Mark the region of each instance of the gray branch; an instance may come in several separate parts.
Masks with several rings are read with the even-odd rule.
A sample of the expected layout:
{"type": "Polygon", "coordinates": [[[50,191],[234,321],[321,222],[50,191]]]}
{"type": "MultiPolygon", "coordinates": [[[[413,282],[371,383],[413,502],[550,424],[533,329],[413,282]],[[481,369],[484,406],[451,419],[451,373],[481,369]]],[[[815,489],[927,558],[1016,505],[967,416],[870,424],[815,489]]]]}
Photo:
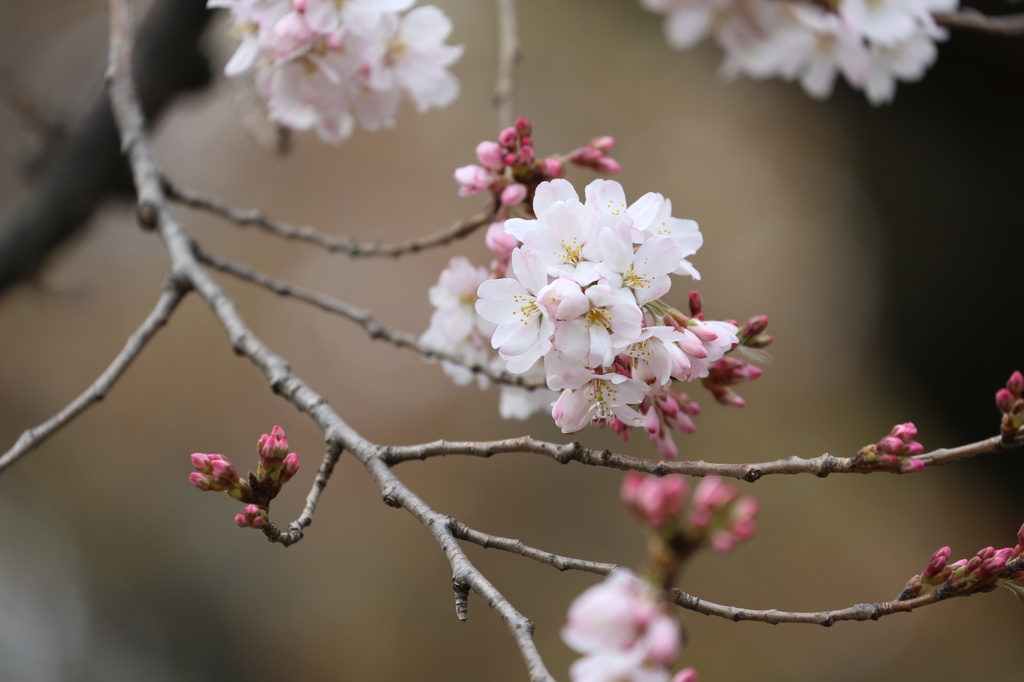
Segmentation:
{"type": "MultiPolygon", "coordinates": [[[[574,461],[587,465],[630,471],[638,471],[659,476],[671,474],[684,474],[697,477],[717,475],[753,482],[767,475],[784,475],[810,474],[823,478],[833,473],[842,474],[849,473],[866,474],[876,472],[901,473],[898,469],[887,467],[870,467],[858,464],[856,458],[840,458],[827,454],[809,459],[794,456],[769,462],[738,464],[697,461],[673,461],[645,459],[581,446],[578,442],[559,444],[542,441],[526,436],[517,438],[486,442],[481,441],[459,442],[442,440],[414,446],[387,446],[380,458],[390,466],[409,461],[449,455],[461,455],[486,458],[502,453],[532,453],[549,457],[562,464],[574,461]]],[[[1024,445],[1024,440],[1019,433],[1017,438],[1008,441],[1000,435],[959,447],[938,449],[912,458],[924,461],[927,466],[940,466],[980,454],[999,452],[1024,445]]]]}
{"type": "Polygon", "coordinates": [[[261,209],[241,209],[233,207],[215,198],[207,197],[193,191],[177,187],[164,177],[164,186],[168,199],[194,209],[209,212],[242,226],[257,226],[269,233],[286,239],[306,242],[320,247],[332,253],[344,253],[353,257],[398,257],[449,244],[465,237],[493,222],[501,205],[496,198],[492,197],[487,207],[479,213],[431,235],[396,244],[388,244],[376,242],[360,242],[348,237],[336,237],[308,226],[297,227],[268,217],[261,209]]]}
{"type": "Polygon", "coordinates": [[[153,310],[138,329],[130,336],[125,346],[108,367],[87,389],[53,417],[45,422],[25,431],[11,448],[0,457],[0,473],[24,455],[35,448],[61,428],[95,403],[101,401],[136,357],[140,354],[150,340],[168,320],[188,290],[187,282],[172,277],[167,280],[162,294],[153,310]]]}

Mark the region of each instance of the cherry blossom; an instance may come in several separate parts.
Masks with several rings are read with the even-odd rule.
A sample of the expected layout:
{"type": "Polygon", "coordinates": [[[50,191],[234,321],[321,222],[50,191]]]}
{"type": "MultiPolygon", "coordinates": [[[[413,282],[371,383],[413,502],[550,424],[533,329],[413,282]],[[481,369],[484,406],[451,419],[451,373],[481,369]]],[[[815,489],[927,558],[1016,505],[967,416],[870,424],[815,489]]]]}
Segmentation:
{"type": "Polygon", "coordinates": [[[668,669],[681,650],[681,639],[678,621],[668,613],[664,604],[657,602],[652,588],[626,569],[615,569],[604,582],[585,590],[570,606],[567,623],[561,630],[562,639],[568,646],[585,656],[572,664],[569,675],[574,682],[669,682],[671,675],[668,669]]]}
{"type": "Polygon", "coordinates": [[[230,77],[255,69],[257,86],[268,102],[268,116],[282,125],[301,130],[315,130],[323,140],[336,144],[351,135],[356,121],[368,131],[392,126],[403,95],[409,97],[420,112],[450,104],[459,94],[459,82],[447,69],[462,56],[462,48],[444,43],[452,31],[451,21],[435,6],[412,7],[416,0],[208,0],[208,6],[229,9],[243,40],[224,71],[230,77]]]}

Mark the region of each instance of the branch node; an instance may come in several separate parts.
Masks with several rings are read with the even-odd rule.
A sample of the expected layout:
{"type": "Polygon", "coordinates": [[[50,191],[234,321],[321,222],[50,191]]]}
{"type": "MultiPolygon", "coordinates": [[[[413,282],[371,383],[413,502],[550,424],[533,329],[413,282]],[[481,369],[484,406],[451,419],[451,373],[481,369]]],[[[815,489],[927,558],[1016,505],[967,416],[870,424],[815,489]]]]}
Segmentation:
{"type": "Polygon", "coordinates": [[[156,206],[151,202],[147,200],[140,200],[136,206],[136,215],[137,221],[140,227],[146,230],[152,230],[157,226],[158,218],[158,212],[156,206]]]}
{"type": "Polygon", "coordinates": [[[455,607],[457,616],[460,622],[464,622],[468,620],[468,599],[470,588],[469,584],[457,576],[453,575],[452,584],[455,600],[455,607]]]}
{"type": "Polygon", "coordinates": [[[400,504],[394,496],[395,488],[393,485],[385,489],[382,495],[382,500],[388,507],[395,508],[400,508],[400,504]]]}

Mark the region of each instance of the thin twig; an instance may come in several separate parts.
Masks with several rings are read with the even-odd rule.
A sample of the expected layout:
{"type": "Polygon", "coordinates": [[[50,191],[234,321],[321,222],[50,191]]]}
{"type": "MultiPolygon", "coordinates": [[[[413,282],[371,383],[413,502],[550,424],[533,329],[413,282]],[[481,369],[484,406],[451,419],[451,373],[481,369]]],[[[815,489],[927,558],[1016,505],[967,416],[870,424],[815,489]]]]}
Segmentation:
{"type": "MultiPolygon", "coordinates": [[[[838,458],[828,454],[809,459],[793,457],[767,462],[746,464],[714,463],[702,461],[670,461],[646,459],[583,447],[577,442],[561,445],[525,437],[486,442],[482,441],[456,442],[443,440],[412,446],[387,446],[380,458],[390,466],[409,461],[449,455],[462,455],[487,458],[495,454],[512,453],[532,453],[547,456],[563,464],[575,461],[586,465],[641,472],[662,476],[677,473],[700,477],[714,474],[753,482],[766,475],[793,474],[812,474],[822,478],[834,473],[855,473],[864,474],[878,472],[900,473],[898,469],[869,467],[858,464],[854,458],[838,458]]],[[[1006,443],[1000,435],[956,448],[939,449],[914,457],[929,466],[939,466],[979,454],[998,452],[1024,445],[1024,440],[1019,439],[1006,443]]]]}
{"type": "Polygon", "coordinates": [[[269,541],[278,543],[287,547],[301,540],[304,536],[304,529],[311,525],[313,515],[320,496],[328,481],[335,465],[341,454],[340,447],[330,444],[316,476],[310,492],[307,496],[306,504],[300,516],[294,521],[290,523],[286,531],[282,531],[272,521],[263,531],[269,541]]]}
{"type": "Polygon", "coordinates": [[[187,284],[175,278],[168,278],[162,294],[153,310],[140,326],[128,339],[124,347],[107,368],[92,385],[54,416],[45,422],[25,431],[11,448],[0,457],[0,473],[26,453],[32,450],[95,403],[101,401],[123,373],[156,333],[167,321],[188,290],[187,284]]]}
{"type": "Polygon", "coordinates": [[[910,611],[949,598],[941,596],[937,590],[913,599],[902,601],[896,600],[871,604],[858,604],[844,609],[816,612],[790,612],[773,609],[757,610],[720,605],[697,598],[676,588],[671,591],[671,597],[673,602],[685,609],[706,615],[719,617],[734,621],[754,621],[772,624],[792,623],[815,624],[828,627],[838,621],[856,621],[877,620],[881,617],[897,613],[910,611]]]}
{"type": "Polygon", "coordinates": [[[1024,35],[1024,14],[1017,14],[997,16],[989,16],[973,9],[966,9],[953,13],[939,13],[933,14],[936,23],[948,28],[979,32],[991,35],[1012,36],[1024,35]]]}
{"type": "Polygon", "coordinates": [[[593,573],[600,575],[606,575],[616,568],[617,564],[595,562],[557,555],[525,545],[520,540],[500,537],[487,534],[473,529],[453,518],[449,517],[449,526],[452,533],[456,538],[472,542],[484,548],[494,548],[522,556],[556,568],[560,571],[575,570],[593,573]]]}
{"type": "Polygon", "coordinates": [[[493,100],[497,113],[499,128],[503,129],[515,125],[515,96],[516,76],[518,65],[522,58],[522,53],[518,35],[518,26],[516,0],[496,0],[498,13],[498,72],[493,100]]]}
{"type": "Polygon", "coordinates": [[[295,226],[272,219],[259,209],[238,209],[221,201],[174,185],[165,177],[163,183],[167,198],[193,209],[205,211],[222,217],[241,226],[257,226],[270,233],[286,239],[302,241],[316,245],[332,253],[344,253],[353,257],[398,257],[449,244],[469,235],[492,222],[496,216],[500,207],[499,203],[493,196],[484,210],[445,229],[428,236],[394,244],[375,242],[359,242],[349,237],[335,237],[308,226],[295,226]]]}
{"type": "Polygon", "coordinates": [[[202,268],[196,259],[192,240],[170,212],[158,172],[143,133],[143,119],[130,77],[132,28],[128,0],[110,0],[111,30],[110,66],[108,70],[109,88],[124,147],[128,154],[139,199],[137,214],[141,222],[155,225],[171,257],[173,271],[189,281],[223,327],[235,351],[249,359],[266,377],[272,389],[301,411],[309,415],[324,432],[328,447],[325,459],[330,470],[343,448],[353,454],[363,465],[382,491],[382,499],[391,506],[404,508],[429,530],[443,550],[453,571],[453,582],[469,585],[502,619],[519,648],[533,682],[553,682],[533,642],[533,624],[511,605],[468,559],[446,523],[447,518],[432,509],[402,483],[380,459],[377,448],[348,425],[330,406],[327,401],[291,372],[288,363],[259,340],[240,316],[232,300],[202,268]]]}
{"type": "Polygon", "coordinates": [[[323,294],[281,281],[248,267],[216,256],[196,247],[195,252],[198,260],[222,272],[264,287],[281,296],[291,297],[315,306],[325,311],[339,315],[361,326],[372,339],[386,341],[398,347],[412,350],[429,360],[440,360],[461,366],[475,374],[482,375],[499,384],[530,389],[544,388],[546,384],[531,381],[507,372],[496,371],[485,365],[467,362],[456,356],[424,346],[414,335],[387,327],[379,323],[370,312],[323,294]]]}

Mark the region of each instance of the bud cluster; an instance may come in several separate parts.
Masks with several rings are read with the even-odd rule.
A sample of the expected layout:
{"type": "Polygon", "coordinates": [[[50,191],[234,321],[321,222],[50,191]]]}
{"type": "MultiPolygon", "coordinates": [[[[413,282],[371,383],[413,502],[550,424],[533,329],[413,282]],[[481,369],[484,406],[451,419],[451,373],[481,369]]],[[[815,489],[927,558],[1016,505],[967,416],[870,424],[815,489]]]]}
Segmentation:
{"type": "Polygon", "coordinates": [[[855,459],[858,467],[883,467],[896,469],[903,473],[911,473],[925,468],[925,462],[914,457],[923,453],[924,449],[921,444],[913,440],[918,433],[914,423],[908,422],[894,426],[889,435],[881,439],[878,443],[866,446],[859,451],[855,459]]]}
{"type": "Polygon", "coordinates": [[[288,452],[288,442],[284,430],[276,425],[270,434],[263,434],[257,444],[259,462],[256,473],[249,472],[247,479],[241,478],[230,461],[220,454],[193,453],[190,458],[197,471],[190,474],[189,482],[201,490],[225,492],[234,499],[247,504],[242,513],[236,515],[235,520],[240,527],[263,528],[268,524],[267,511],[270,501],[276,497],[284,484],[297,473],[299,466],[298,454],[288,452]]]}
{"type": "Polygon", "coordinates": [[[725,483],[720,476],[706,476],[696,487],[690,497],[684,476],[676,474],[661,478],[636,472],[628,472],[624,478],[619,495],[624,504],[632,510],[640,522],[652,527],[671,546],[687,553],[706,544],[717,552],[727,553],[752,536],[756,528],[755,517],[758,507],[756,498],[749,496],[740,497],[738,487],[725,483]]]}
{"type": "Polygon", "coordinates": [[[1016,371],[1010,376],[1005,388],[998,390],[995,396],[996,405],[1002,414],[1001,431],[1004,439],[1013,439],[1017,437],[1024,423],[1024,398],[1021,397],[1024,390],[1024,376],[1020,371],[1016,371]]]}
{"type": "Polygon", "coordinates": [[[469,165],[458,168],[453,174],[460,187],[459,196],[472,196],[488,190],[501,200],[502,207],[521,206],[530,217],[534,216],[531,204],[536,187],[542,182],[564,177],[567,162],[607,173],[618,173],[621,169],[619,164],[605,154],[614,146],[614,138],[606,136],[596,139],[565,157],[554,155],[543,158],[537,158],[532,139],[532,123],[521,116],[515,126],[501,130],[497,141],[483,141],[476,147],[476,155],[480,165],[469,165]]]}
{"type": "Polygon", "coordinates": [[[1024,576],[1024,561],[1019,560],[1024,552],[1024,525],[1018,532],[1018,542],[1015,546],[997,550],[992,547],[983,548],[972,558],[959,560],[951,564],[947,563],[951,553],[950,547],[944,547],[935,552],[924,572],[910,579],[898,599],[905,600],[927,594],[934,589],[940,589],[944,595],[951,596],[993,591],[999,587],[1005,587],[1014,592],[1018,599],[1024,602],[1024,585],[1020,584],[1024,576]]]}

